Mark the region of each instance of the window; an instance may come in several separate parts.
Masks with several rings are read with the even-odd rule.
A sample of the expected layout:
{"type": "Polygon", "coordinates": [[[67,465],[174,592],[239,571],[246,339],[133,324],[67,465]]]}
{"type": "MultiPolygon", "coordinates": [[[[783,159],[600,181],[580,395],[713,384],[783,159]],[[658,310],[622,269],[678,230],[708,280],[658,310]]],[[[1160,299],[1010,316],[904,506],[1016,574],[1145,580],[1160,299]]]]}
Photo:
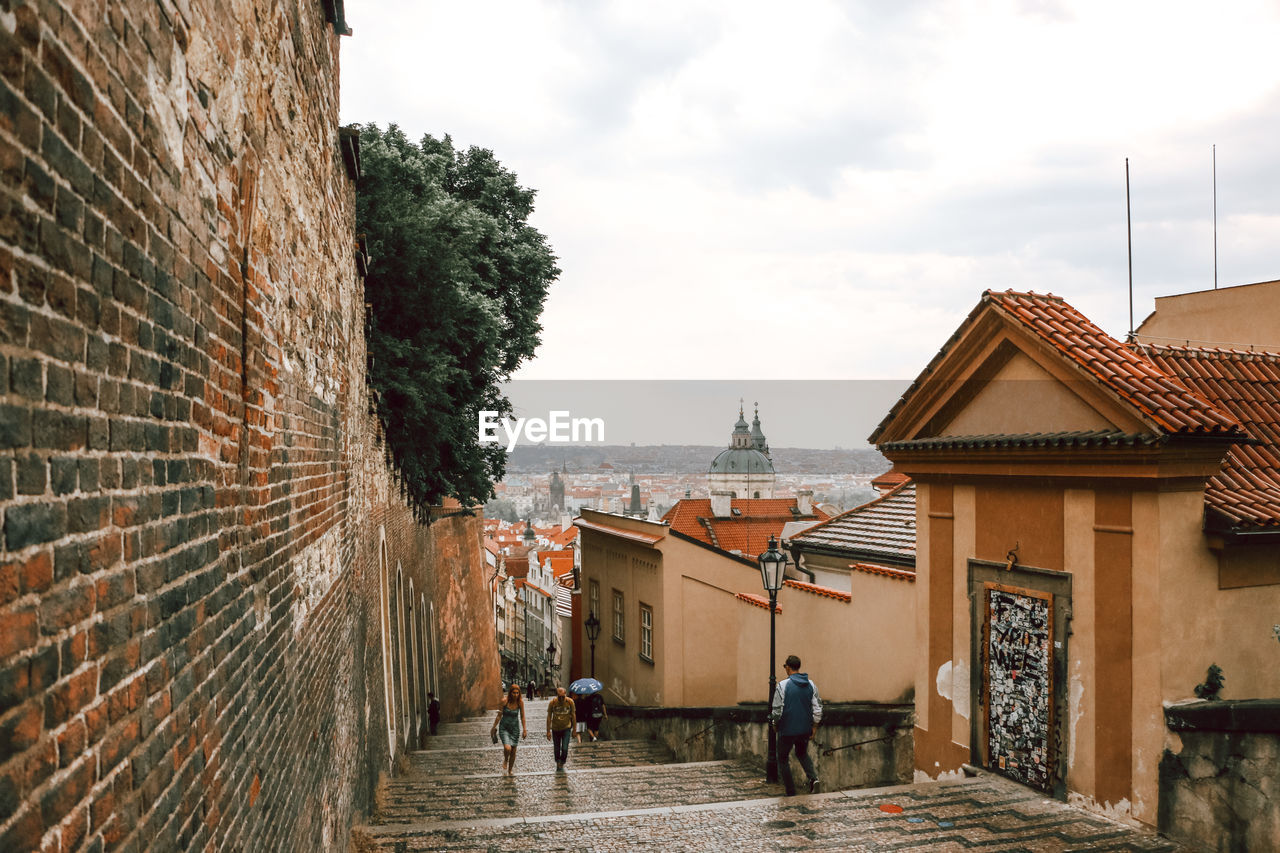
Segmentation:
{"type": "Polygon", "coordinates": [[[615,589],[613,593],[613,639],[620,643],[625,643],[625,617],[623,593],[615,589]]]}
{"type": "Polygon", "coordinates": [[[589,614],[595,614],[598,620],[603,614],[600,607],[600,589],[599,582],[593,579],[589,583],[589,614]]]}
{"type": "Polygon", "coordinates": [[[639,606],[640,628],[640,655],[645,661],[653,662],[652,642],[653,614],[652,607],[642,602],[639,606]]]}

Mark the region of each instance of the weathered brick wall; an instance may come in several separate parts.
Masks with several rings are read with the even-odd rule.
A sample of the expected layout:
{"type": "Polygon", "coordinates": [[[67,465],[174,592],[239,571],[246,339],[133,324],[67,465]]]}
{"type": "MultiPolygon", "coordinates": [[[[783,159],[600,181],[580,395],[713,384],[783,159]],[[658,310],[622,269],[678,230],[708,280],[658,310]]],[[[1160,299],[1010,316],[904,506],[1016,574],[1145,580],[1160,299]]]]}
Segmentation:
{"type": "Polygon", "coordinates": [[[364,387],[363,294],[352,253],[354,190],[338,145],[338,39],[319,0],[0,0],[0,724],[0,850],[144,849],[309,850],[344,848],[351,822],[367,809],[375,780],[407,742],[428,684],[439,684],[447,715],[476,712],[499,677],[475,520],[444,519],[428,528],[415,522],[386,466],[364,387]]]}

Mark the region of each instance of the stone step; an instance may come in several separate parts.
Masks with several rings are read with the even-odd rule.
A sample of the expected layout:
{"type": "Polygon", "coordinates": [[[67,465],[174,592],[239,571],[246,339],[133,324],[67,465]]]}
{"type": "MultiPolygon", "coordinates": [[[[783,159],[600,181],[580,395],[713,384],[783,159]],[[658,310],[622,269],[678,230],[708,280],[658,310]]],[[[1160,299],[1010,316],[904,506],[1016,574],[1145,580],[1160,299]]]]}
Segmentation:
{"type": "MultiPolygon", "coordinates": [[[[486,734],[481,746],[429,749],[410,753],[408,757],[409,772],[426,775],[464,775],[473,773],[500,772],[503,760],[502,745],[493,745],[486,734]]],[[[663,745],[655,741],[628,740],[574,743],[570,747],[570,765],[588,767],[644,766],[669,763],[673,760],[670,751],[663,745]]],[[[553,768],[553,746],[544,737],[531,737],[517,748],[517,771],[553,768]]]]}
{"type": "Polygon", "coordinates": [[[503,778],[499,759],[495,755],[491,772],[448,776],[406,774],[379,788],[377,821],[383,824],[448,820],[465,814],[479,818],[552,815],[685,805],[777,795],[782,788],[764,783],[762,770],[743,762],[728,761],[640,766],[593,767],[580,766],[572,753],[565,771],[555,771],[550,749],[522,765],[518,754],[516,776],[503,778]]]}
{"type": "MultiPolygon", "coordinates": [[[[359,827],[352,835],[355,848],[370,853],[425,853],[429,851],[559,851],[648,849],[761,851],[794,850],[870,851],[878,850],[960,851],[969,849],[1059,851],[1143,851],[1147,853],[1191,853],[1169,841],[1046,798],[1039,793],[991,775],[966,780],[820,794],[811,796],[691,802],[683,805],[631,806],[598,811],[503,813],[503,809],[518,811],[527,793],[544,804],[559,796],[585,805],[587,785],[611,792],[615,779],[597,770],[553,778],[501,780],[487,802],[469,801],[449,821],[422,817],[415,821],[359,827]],[[537,791],[525,792],[524,784],[537,785],[537,791]]],[[[672,785],[681,786],[677,764],[673,765],[672,785]]]]}

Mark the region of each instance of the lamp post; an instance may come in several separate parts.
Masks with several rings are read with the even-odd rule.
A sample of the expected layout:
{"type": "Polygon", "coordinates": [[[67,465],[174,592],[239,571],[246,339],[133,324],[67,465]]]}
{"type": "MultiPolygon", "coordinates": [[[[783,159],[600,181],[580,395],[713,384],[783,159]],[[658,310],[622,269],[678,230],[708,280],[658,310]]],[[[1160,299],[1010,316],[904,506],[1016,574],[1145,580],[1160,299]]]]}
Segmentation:
{"type": "Polygon", "coordinates": [[[556,669],[555,658],[555,654],[557,650],[553,638],[547,648],[548,669],[553,682],[556,680],[554,670],[556,669]]]}
{"type": "MultiPolygon", "coordinates": [[[[785,555],[778,549],[775,537],[771,534],[767,550],[757,557],[764,588],[769,596],[770,632],[769,689],[766,705],[766,720],[768,720],[776,687],[775,635],[775,617],[777,594],[782,584],[786,561],[785,555]]],[[[776,730],[769,721],[767,736],[766,781],[775,783],[778,778],[777,747],[776,730]]]]}
{"type": "Polygon", "coordinates": [[[584,626],[590,643],[591,653],[591,669],[590,674],[593,679],[595,677],[594,668],[594,664],[595,644],[600,632],[601,625],[599,620],[594,613],[594,611],[591,611],[587,620],[585,620],[584,626]]]}

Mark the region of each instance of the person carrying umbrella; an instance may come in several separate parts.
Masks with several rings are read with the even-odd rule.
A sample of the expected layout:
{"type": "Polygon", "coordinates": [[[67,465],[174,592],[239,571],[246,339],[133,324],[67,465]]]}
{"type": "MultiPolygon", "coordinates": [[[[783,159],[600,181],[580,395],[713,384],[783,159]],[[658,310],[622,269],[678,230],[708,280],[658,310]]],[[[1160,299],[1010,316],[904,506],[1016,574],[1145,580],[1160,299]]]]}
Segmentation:
{"type": "Polygon", "coordinates": [[[598,741],[602,720],[608,718],[602,694],[602,685],[597,679],[587,677],[578,679],[571,683],[569,691],[574,694],[584,697],[583,702],[584,710],[583,721],[580,725],[580,729],[584,728],[588,731],[591,741],[598,741]]]}

